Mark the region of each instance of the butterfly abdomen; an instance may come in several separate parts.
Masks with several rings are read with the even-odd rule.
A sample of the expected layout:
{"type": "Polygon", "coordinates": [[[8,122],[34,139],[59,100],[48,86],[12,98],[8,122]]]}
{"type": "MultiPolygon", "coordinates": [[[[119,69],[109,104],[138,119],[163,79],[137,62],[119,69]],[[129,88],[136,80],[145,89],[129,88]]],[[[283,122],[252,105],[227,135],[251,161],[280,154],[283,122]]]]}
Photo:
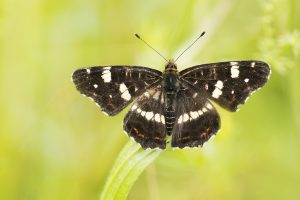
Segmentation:
{"type": "Polygon", "coordinates": [[[166,123],[166,131],[168,135],[171,135],[175,122],[175,114],[176,106],[175,101],[176,97],[176,93],[166,93],[165,97],[166,101],[165,119],[166,123]]]}
{"type": "Polygon", "coordinates": [[[164,75],[163,84],[164,93],[165,97],[165,109],[166,131],[168,135],[171,135],[175,123],[176,109],[176,105],[177,93],[179,89],[179,84],[177,76],[177,73],[173,71],[166,71],[164,75]]]}

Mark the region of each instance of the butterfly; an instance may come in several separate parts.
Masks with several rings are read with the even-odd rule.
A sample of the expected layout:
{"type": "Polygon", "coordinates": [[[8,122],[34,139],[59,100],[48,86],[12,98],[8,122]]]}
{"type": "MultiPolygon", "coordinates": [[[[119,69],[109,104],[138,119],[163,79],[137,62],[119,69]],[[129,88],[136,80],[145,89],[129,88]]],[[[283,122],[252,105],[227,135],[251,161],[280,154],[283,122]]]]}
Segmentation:
{"type": "Polygon", "coordinates": [[[217,133],[220,128],[220,117],[211,101],[232,112],[237,111],[239,104],[244,104],[249,96],[255,91],[263,86],[269,78],[271,70],[268,64],[262,61],[252,60],[220,62],[197,65],[178,72],[175,60],[169,60],[165,66],[165,70],[162,72],[148,67],[138,66],[100,66],[81,68],[76,70],[72,75],[72,79],[78,91],[82,94],[92,99],[101,109],[105,113],[110,116],[117,114],[133,102],[131,107],[124,119],[123,128],[128,135],[141,145],[144,149],[151,148],[155,148],[166,149],[167,136],[171,136],[171,147],[177,147],[181,148],[202,146],[212,136],[217,133]]]}

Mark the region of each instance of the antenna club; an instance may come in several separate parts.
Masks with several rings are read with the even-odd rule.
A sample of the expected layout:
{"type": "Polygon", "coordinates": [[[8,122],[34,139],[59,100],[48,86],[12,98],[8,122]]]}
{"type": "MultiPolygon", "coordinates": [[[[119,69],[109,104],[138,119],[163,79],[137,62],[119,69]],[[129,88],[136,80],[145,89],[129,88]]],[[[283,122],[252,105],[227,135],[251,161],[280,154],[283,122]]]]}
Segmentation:
{"type": "Polygon", "coordinates": [[[163,56],[162,55],[161,53],[160,53],[149,44],[136,33],[134,35],[139,39],[145,44],[152,49],[166,61],[168,62],[168,60],[163,56]]]}
{"type": "Polygon", "coordinates": [[[141,39],[141,38],[137,33],[133,34],[139,39],[141,39]]]}
{"type": "Polygon", "coordinates": [[[193,42],[179,55],[175,60],[175,62],[189,49],[205,34],[205,31],[204,31],[199,35],[201,36],[197,36],[199,37],[195,39],[194,42],[193,42]]]}

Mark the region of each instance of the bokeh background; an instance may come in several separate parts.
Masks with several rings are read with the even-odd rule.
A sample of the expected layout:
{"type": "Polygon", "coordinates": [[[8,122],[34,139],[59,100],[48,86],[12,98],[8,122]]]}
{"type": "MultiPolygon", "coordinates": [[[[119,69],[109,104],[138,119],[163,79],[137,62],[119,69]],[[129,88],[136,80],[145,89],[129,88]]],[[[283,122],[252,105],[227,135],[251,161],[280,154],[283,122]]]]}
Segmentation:
{"type": "Polygon", "coordinates": [[[201,149],[169,150],[162,153],[142,174],[129,194],[128,199],[143,199],[147,200],[168,199],[204,199],[208,200],[223,199],[300,199],[300,2],[296,0],[259,0],[249,1],[227,0],[146,1],[130,0],[119,1],[115,0],[28,0],[24,1],[12,0],[0,0],[0,145],[0,199],[98,199],[101,190],[119,152],[129,139],[122,131],[122,122],[126,110],[115,117],[107,117],[90,101],[79,94],[70,80],[73,71],[82,66],[122,64],[147,66],[162,70],[165,63],[158,55],[135,38],[132,33],[137,32],[168,58],[174,57],[204,30],[208,33],[184,55],[178,62],[179,69],[202,63],[231,60],[252,59],[263,60],[271,64],[272,76],[263,89],[253,95],[247,103],[236,113],[230,113],[218,107],[222,120],[222,130],[201,149]]]}

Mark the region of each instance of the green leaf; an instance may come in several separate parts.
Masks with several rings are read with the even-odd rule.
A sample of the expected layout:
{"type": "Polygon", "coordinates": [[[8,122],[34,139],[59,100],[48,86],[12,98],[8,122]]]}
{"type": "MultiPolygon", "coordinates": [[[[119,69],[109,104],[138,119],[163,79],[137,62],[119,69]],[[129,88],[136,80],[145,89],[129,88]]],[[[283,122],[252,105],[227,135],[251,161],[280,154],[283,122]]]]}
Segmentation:
{"type": "Polygon", "coordinates": [[[129,141],[125,146],[120,153],[118,157],[115,162],[115,164],[110,173],[108,177],[105,185],[100,196],[100,200],[122,199],[126,199],[134,183],[146,167],[160,154],[161,150],[154,149],[148,150],[143,150],[140,145],[133,141],[129,141]]]}

